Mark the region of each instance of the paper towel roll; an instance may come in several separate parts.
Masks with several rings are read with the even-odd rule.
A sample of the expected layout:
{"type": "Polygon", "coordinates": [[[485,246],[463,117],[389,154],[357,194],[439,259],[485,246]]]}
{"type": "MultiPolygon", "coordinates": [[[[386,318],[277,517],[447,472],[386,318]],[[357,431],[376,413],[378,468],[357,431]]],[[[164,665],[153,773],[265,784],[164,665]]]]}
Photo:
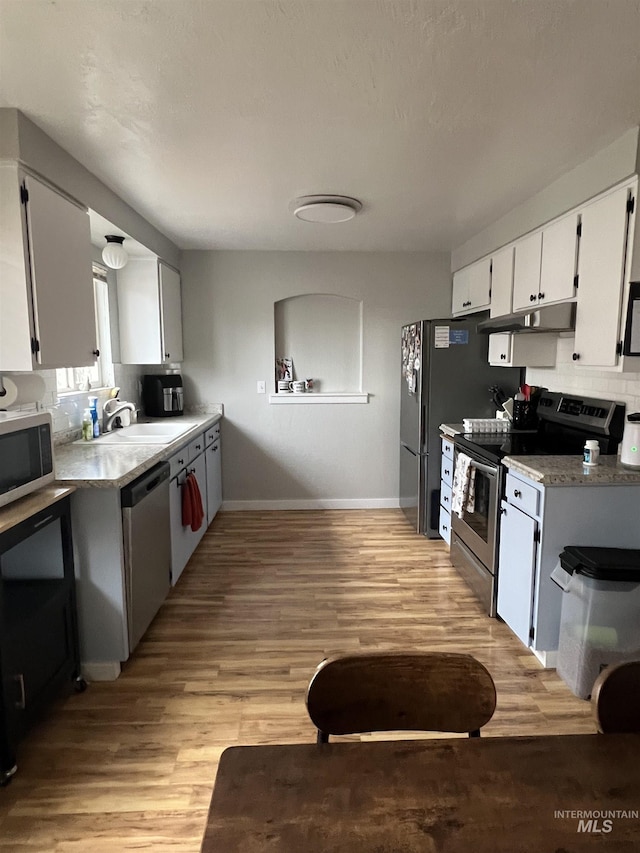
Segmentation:
{"type": "Polygon", "coordinates": [[[46,390],[46,385],[44,380],[39,374],[23,374],[11,376],[2,376],[2,385],[5,390],[5,395],[0,389],[0,409],[5,409],[38,402],[43,400],[46,390]]]}

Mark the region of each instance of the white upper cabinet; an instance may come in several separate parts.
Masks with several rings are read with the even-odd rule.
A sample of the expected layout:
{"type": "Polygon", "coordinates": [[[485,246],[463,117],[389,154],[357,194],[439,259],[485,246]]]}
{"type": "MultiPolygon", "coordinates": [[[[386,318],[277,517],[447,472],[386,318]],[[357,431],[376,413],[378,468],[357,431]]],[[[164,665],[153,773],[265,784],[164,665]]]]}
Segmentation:
{"type": "Polygon", "coordinates": [[[494,254],[492,260],[490,317],[494,318],[506,315],[512,312],[514,265],[515,250],[512,244],[494,254]]]}
{"type": "Polygon", "coordinates": [[[578,248],[579,226],[579,215],[575,212],[550,224],[540,231],[534,233],[516,243],[513,295],[513,311],[534,310],[540,306],[570,300],[575,296],[576,288],[575,280],[578,248]]]}
{"type": "Polygon", "coordinates": [[[489,334],[488,360],[492,366],[517,367],[541,367],[554,366],[556,361],[557,338],[554,334],[534,333],[515,334],[511,332],[489,334]]]}
{"type": "Polygon", "coordinates": [[[0,170],[0,370],[28,371],[34,369],[87,366],[94,362],[97,354],[95,311],[92,274],[90,226],[88,211],[32,176],[23,175],[15,163],[3,163],[0,170]]]}
{"type": "Polygon", "coordinates": [[[118,307],[121,362],[131,364],[162,364],[181,361],[183,357],[180,278],[177,272],[155,258],[129,259],[126,266],[117,272],[118,307]]]}
{"type": "Polygon", "coordinates": [[[159,262],[160,298],[162,317],[161,327],[162,331],[162,340],[163,362],[178,362],[183,361],[182,314],[180,274],[163,262],[159,262]]]}
{"type": "Polygon", "coordinates": [[[486,258],[456,272],[453,276],[452,309],[453,315],[474,313],[489,308],[491,297],[491,258],[486,258]]]}
{"type": "Polygon", "coordinates": [[[576,294],[576,275],[580,226],[580,216],[576,211],[542,229],[542,251],[540,285],[538,296],[538,305],[571,300],[576,294]]]}
{"type": "Polygon", "coordinates": [[[632,215],[630,199],[635,191],[635,185],[628,185],[620,188],[582,208],[582,229],[578,273],[579,283],[577,305],[575,338],[573,358],[578,366],[616,366],[620,356],[619,349],[622,302],[625,280],[625,262],[630,222],[632,215]]]}
{"type": "Polygon", "coordinates": [[[518,312],[526,309],[535,310],[538,300],[538,294],[540,290],[540,283],[542,252],[542,232],[537,232],[524,238],[515,244],[514,278],[513,291],[513,311],[518,312]]]}

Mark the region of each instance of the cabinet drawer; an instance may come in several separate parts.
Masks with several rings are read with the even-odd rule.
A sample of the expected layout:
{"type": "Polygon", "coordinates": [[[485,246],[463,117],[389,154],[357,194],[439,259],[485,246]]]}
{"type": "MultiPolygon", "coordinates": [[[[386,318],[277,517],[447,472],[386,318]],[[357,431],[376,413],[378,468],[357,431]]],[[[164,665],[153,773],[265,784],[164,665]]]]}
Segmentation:
{"type": "Polygon", "coordinates": [[[448,484],[441,480],[441,486],[440,503],[443,509],[446,509],[449,513],[451,510],[451,505],[452,487],[448,484]]]}
{"type": "Polygon", "coordinates": [[[506,498],[508,502],[530,515],[535,516],[539,515],[539,510],[540,492],[534,487],[508,474],[506,480],[506,498]]]}
{"type": "Polygon", "coordinates": [[[191,441],[187,447],[188,459],[190,463],[205,450],[205,436],[204,433],[191,441]]]}
{"type": "Polygon", "coordinates": [[[189,449],[189,445],[187,445],[177,452],[169,459],[170,471],[170,478],[174,478],[188,463],[189,459],[188,451],[189,449]]]}
{"type": "Polygon", "coordinates": [[[214,441],[220,437],[220,425],[219,423],[209,428],[205,433],[205,447],[209,447],[214,441]]]}
{"type": "Polygon", "coordinates": [[[451,533],[451,521],[450,514],[441,505],[439,519],[439,532],[441,537],[450,545],[451,533]]]}
{"type": "Polygon", "coordinates": [[[441,480],[450,487],[453,482],[453,476],[454,466],[453,459],[446,457],[442,457],[441,468],[441,480]]]}
{"type": "Polygon", "coordinates": [[[442,439],[442,456],[453,460],[453,455],[454,449],[453,442],[447,439],[442,439]]]}

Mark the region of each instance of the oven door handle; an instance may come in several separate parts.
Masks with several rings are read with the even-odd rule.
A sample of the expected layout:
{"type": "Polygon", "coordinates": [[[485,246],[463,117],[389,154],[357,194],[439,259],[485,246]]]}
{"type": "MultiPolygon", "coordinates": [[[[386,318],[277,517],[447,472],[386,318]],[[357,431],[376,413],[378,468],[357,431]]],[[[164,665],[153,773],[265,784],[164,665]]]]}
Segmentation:
{"type": "Polygon", "coordinates": [[[471,466],[483,472],[490,476],[496,477],[498,473],[498,469],[496,467],[483,464],[479,462],[472,458],[471,461],[471,466]]]}

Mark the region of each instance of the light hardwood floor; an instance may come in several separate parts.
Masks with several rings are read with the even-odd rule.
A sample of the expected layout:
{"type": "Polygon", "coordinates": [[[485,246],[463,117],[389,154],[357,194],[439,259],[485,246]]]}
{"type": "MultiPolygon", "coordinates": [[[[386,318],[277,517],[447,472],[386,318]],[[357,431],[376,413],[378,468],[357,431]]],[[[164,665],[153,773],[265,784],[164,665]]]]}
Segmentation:
{"type": "Polygon", "coordinates": [[[57,853],[117,853],[128,849],[198,853],[219,756],[228,745],[286,742],[314,742],[315,734],[304,707],[305,688],[317,663],[328,654],[346,650],[411,648],[470,652],[489,668],[497,684],[498,703],[494,718],[483,730],[483,736],[595,732],[588,703],[574,697],[553,671],[545,671],[503,624],[487,617],[449,563],[445,545],[414,535],[399,511],[260,512],[219,514],[118,681],[92,684],[86,693],[65,697],[19,747],[17,777],[0,792],[0,850],[57,853]]]}

